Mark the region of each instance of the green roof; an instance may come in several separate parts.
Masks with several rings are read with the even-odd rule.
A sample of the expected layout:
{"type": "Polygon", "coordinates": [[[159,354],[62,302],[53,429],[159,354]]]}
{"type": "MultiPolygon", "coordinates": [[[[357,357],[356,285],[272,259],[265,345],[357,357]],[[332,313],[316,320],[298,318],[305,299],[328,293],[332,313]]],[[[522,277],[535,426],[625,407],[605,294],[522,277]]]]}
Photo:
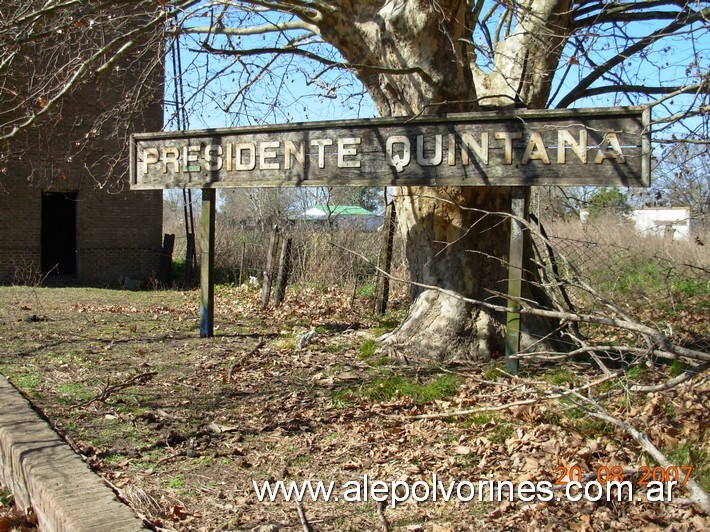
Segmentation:
{"type": "Polygon", "coordinates": [[[312,208],[317,209],[325,214],[338,215],[359,215],[372,216],[374,213],[360,206],[344,205],[319,205],[312,208]]]}

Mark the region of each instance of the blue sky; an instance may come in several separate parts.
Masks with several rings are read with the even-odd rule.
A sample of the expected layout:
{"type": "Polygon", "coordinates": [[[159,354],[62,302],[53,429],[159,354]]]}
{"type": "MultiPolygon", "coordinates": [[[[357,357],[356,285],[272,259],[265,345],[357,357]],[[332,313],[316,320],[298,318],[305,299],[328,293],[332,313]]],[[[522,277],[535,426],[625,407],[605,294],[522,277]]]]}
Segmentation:
{"type": "MultiPolygon", "coordinates": [[[[183,35],[180,39],[180,54],[189,118],[186,128],[195,129],[337,119],[369,118],[378,115],[359,81],[347,72],[335,68],[325,69],[314,62],[299,57],[287,56],[274,61],[258,76],[260,80],[235,100],[235,92],[259,71],[259,62],[264,63],[264,57],[247,57],[238,59],[199,52],[205,37],[201,35],[183,35]],[[212,80],[204,91],[196,91],[208,79],[212,80]]],[[[667,39],[628,59],[622,69],[617,69],[596,82],[593,86],[634,85],[681,85],[695,82],[710,71],[710,32],[698,25],[691,37],[690,33],[667,39]]],[[[551,103],[551,108],[590,71],[589,63],[603,64],[628,46],[627,40],[610,36],[615,33],[635,37],[647,35],[668,23],[664,21],[611,27],[600,26],[583,37],[589,50],[585,58],[571,43],[567,47],[560,64],[555,85],[564,80],[551,103]]],[[[299,39],[298,31],[286,34],[240,37],[213,36],[206,42],[214,48],[253,48],[282,45],[289,39],[299,39]]],[[[644,104],[660,96],[627,95],[612,92],[575,102],[572,107],[599,107],[644,104]]],[[[686,136],[691,129],[707,137],[707,119],[692,118],[666,132],[655,126],[658,137],[686,136]]],[[[168,80],[166,86],[166,129],[175,130],[179,124],[169,118],[175,111],[172,55],[167,56],[168,80]]],[[[694,95],[679,95],[654,108],[654,118],[680,112],[693,101],[694,95]]],[[[252,14],[238,20],[234,16],[225,23],[234,25],[273,22],[275,14],[252,14]]],[[[340,56],[331,48],[313,42],[308,48],[338,60],[340,56]]],[[[208,25],[211,21],[204,17],[189,21],[189,25],[208,25]]],[[[480,32],[474,36],[478,43],[482,38],[480,32]]],[[[497,20],[494,16],[491,21],[494,26],[497,20]]]]}

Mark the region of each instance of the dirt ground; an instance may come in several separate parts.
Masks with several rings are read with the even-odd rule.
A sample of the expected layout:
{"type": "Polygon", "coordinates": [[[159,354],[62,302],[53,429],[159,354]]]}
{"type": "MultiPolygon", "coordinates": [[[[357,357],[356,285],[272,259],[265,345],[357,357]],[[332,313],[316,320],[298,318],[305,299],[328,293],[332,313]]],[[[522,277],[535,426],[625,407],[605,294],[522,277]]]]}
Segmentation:
{"type": "MultiPolygon", "coordinates": [[[[359,298],[351,305],[351,294],[311,287],[292,289],[283,308],[260,311],[257,292],[242,288],[216,287],[216,337],[198,338],[198,291],[159,291],[136,292],[79,288],[0,287],[0,371],[27,395],[84,458],[136,511],[159,530],[420,530],[444,532],[457,530],[613,530],[646,529],[699,530],[710,528],[710,521],[689,504],[644,501],[645,488],[635,483],[634,501],[567,502],[559,485],[549,501],[491,501],[477,494],[470,502],[438,500],[378,503],[372,499],[346,503],[344,490],[355,481],[418,482],[420,499],[432,483],[495,481],[555,481],[572,472],[592,473],[623,470],[624,479],[639,480],[639,468],[655,465],[628,434],[585,413],[567,400],[551,399],[556,391],[573,388],[602,378],[599,368],[587,362],[523,365],[519,380],[504,375],[501,362],[469,366],[393,365],[375,350],[377,337],[396,326],[404,311],[399,308],[379,319],[371,314],[372,299],[359,298]],[[252,483],[280,481],[333,481],[340,501],[259,501],[252,483]],[[452,412],[473,409],[469,414],[445,415],[452,412]],[[309,342],[301,338],[314,330],[309,342]]],[[[603,402],[609,412],[640,429],[679,466],[693,466],[692,477],[710,489],[710,448],[708,442],[708,377],[702,375],[668,392],[637,394],[623,390],[631,382],[658,382],[671,376],[674,366],[631,366],[622,379],[589,387],[586,394],[625,392],[603,402]]],[[[710,309],[700,301],[702,311],[685,320],[693,335],[707,335],[710,309]]],[[[674,492],[679,500],[689,496],[681,486],[674,492]]]]}

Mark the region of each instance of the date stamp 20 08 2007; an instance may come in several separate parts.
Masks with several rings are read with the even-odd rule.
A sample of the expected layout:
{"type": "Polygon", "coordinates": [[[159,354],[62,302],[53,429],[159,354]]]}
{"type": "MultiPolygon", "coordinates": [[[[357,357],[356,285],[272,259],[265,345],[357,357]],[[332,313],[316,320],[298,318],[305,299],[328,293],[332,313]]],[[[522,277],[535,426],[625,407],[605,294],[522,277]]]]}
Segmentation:
{"type": "Polygon", "coordinates": [[[635,469],[624,468],[620,465],[608,466],[600,466],[586,475],[580,466],[574,465],[569,467],[561,465],[556,468],[556,485],[562,485],[572,482],[583,482],[593,480],[602,484],[612,482],[622,482],[631,478],[637,479],[637,485],[646,486],[652,482],[675,482],[681,485],[686,484],[693,470],[693,466],[671,466],[667,467],[642,465],[635,469]]]}

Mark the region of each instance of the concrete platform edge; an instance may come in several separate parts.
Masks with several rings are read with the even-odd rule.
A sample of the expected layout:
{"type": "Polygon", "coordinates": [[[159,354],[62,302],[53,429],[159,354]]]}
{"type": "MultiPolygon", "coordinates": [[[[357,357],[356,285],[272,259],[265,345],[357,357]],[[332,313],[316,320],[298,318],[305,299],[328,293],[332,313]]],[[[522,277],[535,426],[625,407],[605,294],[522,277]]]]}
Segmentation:
{"type": "Polygon", "coordinates": [[[51,532],[103,532],[113,529],[120,524],[120,530],[146,530],[144,524],[129,507],[117,499],[114,493],[51,428],[20,393],[4,376],[0,375],[0,484],[12,490],[17,506],[24,510],[30,506],[35,511],[41,531],[51,532]]]}

